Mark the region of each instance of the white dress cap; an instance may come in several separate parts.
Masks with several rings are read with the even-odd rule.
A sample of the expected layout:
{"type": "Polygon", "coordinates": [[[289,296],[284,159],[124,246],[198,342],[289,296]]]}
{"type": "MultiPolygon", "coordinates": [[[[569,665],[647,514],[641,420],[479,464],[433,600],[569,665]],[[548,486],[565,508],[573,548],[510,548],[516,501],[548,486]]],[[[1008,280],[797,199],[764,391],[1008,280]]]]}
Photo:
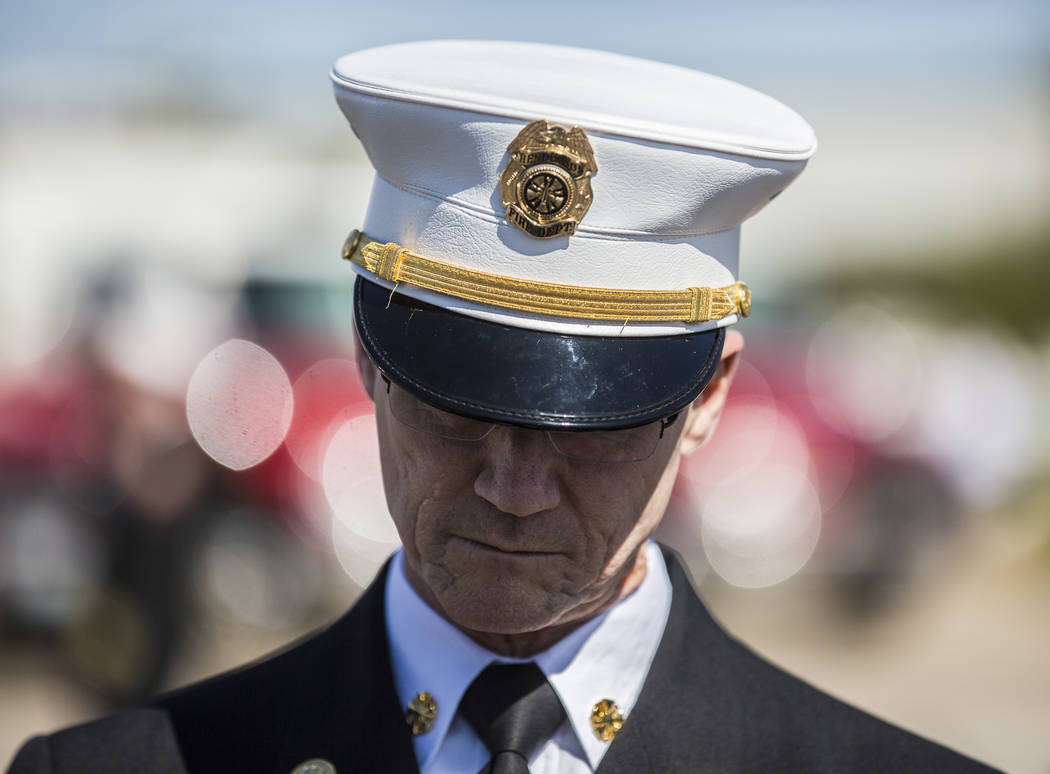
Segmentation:
{"type": "MultiPolygon", "coordinates": [[[[475,276],[581,288],[682,291],[694,288],[728,288],[738,281],[739,225],[787,187],[817,148],[813,130],[799,115],[770,97],[725,79],[675,66],[630,57],[575,48],[512,42],[437,41],[394,45],[361,51],[338,59],[331,73],[338,102],[377,171],[363,233],[367,239],[391,244],[475,276]],[[516,155],[509,150],[532,122],[581,129],[585,139],[573,158],[591,157],[577,168],[552,166],[544,155],[516,155]],[[559,206],[574,210],[575,221],[548,226],[524,221],[559,206]]],[[[739,318],[735,311],[714,319],[631,322],[502,306],[482,298],[450,295],[400,279],[397,291],[462,314],[524,328],[581,335],[664,336],[730,325],[739,318]]],[[[372,281],[393,288],[372,270],[355,264],[355,271],[372,281]]]]}

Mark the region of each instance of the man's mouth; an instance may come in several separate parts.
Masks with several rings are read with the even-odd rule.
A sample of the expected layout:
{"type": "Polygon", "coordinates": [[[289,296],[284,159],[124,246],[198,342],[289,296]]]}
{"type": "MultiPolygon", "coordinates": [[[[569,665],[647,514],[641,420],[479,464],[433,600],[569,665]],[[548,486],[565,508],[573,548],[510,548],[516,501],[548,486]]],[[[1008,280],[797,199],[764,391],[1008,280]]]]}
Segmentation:
{"type": "Polygon", "coordinates": [[[557,555],[559,552],[544,550],[538,550],[531,547],[515,546],[504,544],[499,544],[489,541],[485,542],[465,537],[460,537],[464,542],[477,549],[482,551],[511,556],[524,558],[535,557],[545,557],[557,555]]]}

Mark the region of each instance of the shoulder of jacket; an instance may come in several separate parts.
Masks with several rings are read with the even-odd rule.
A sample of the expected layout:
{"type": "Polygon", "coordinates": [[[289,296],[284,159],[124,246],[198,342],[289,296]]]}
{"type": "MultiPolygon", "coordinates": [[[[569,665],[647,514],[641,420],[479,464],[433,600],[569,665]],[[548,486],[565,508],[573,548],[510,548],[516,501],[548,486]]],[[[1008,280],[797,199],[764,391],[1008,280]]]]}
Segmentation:
{"type": "Polygon", "coordinates": [[[134,771],[143,774],[186,774],[175,735],[166,713],[153,707],[125,711],[30,740],[19,751],[9,768],[9,774],[63,774],[68,771],[83,774],[100,774],[118,771],[134,771]]]}

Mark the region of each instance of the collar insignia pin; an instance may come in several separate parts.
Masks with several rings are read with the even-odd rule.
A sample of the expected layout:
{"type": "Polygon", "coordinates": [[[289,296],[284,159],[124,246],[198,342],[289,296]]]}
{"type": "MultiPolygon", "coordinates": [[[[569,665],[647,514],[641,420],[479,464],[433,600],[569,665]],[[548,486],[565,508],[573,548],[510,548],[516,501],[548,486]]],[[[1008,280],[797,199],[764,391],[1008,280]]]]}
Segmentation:
{"type": "Polygon", "coordinates": [[[506,209],[506,217],[515,226],[534,237],[549,238],[574,234],[576,227],[592,203],[593,198],[590,177],[598,171],[593,152],[585,133],[577,126],[570,127],[541,120],[529,123],[508,146],[509,162],[502,171],[500,181],[502,201],[506,209]]]}
{"type": "Polygon", "coordinates": [[[290,774],[337,774],[336,769],[332,764],[325,760],[317,758],[305,761],[296,766],[290,774]]]}
{"type": "Polygon", "coordinates": [[[599,740],[611,743],[624,724],[624,719],[619,707],[611,699],[603,699],[592,707],[590,719],[592,729],[599,740]]]}
{"type": "Polygon", "coordinates": [[[406,710],[405,718],[413,736],[418,736],[426,733],[432,729],[437,716],[438,709],[436,699],[430,694],[426,692],[420,692],[410,702],[406,710]]]}

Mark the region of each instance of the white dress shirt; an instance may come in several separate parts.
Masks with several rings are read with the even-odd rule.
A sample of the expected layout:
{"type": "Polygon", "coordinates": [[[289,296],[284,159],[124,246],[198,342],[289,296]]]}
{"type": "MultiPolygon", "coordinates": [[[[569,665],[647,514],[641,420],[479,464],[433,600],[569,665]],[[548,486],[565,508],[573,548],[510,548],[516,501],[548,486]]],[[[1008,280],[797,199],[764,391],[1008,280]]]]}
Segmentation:
{"type": "Polygon", "coordinates": [[[401,551],[395,555],[387,577],[385,612],[395,686],[403,708],[420,692],[427,692],[437,701],[437,717],[431,730],[414,738],[414,750],[421,774],[460,774],[480,771],[491,756],[468,722],[456,712],[463,693],[476,676],[491,662],[512,663],[534,660],[546,676],[565,708],[567,719],[529,761],[531,774],[586,774],[595,771],[608,747],[590,728],[591,707],[603,698],[612,700],[627,719],[636,702],[663,633],[670,608],[671,586],[659,547],[650,541],[645,547],[647,566],[646,578],[634,592],[601,615],[587,622],[545,651],[529,659],[518,660],[501,656],[480,646],[428,606],[406,580],[401,551]]]}

